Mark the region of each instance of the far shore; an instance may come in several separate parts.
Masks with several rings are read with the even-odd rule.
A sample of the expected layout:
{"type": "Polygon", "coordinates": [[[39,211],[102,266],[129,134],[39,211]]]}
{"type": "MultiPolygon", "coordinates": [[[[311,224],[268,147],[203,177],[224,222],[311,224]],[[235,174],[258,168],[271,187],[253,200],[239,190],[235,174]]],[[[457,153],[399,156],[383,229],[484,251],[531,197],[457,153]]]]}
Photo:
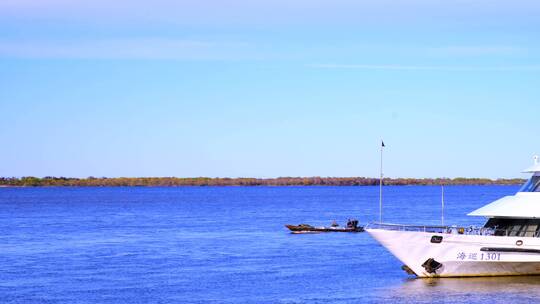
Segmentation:
{"type": "MultiPolygon", "coordinates": [[[[166,187],[189,186],[372,186],[379,185],[380,181],[378,178],[360,177],[289,177],[267,178],[214,178],[202,177],[190,178],[168,177],[124,177],[114,178],[98,177],[78,178],[56,177],[23,177],[19,178],[11,177],[0,177],[0,187],[51,187],[55,186],[76,187],[124,187],[128,186],[141,187],[166,187]]],[[[519,178],[504,179],[474,178],[383,178],[383,184],[387,186],[434,185],[522,185],[526,180],[519,178]]]]}

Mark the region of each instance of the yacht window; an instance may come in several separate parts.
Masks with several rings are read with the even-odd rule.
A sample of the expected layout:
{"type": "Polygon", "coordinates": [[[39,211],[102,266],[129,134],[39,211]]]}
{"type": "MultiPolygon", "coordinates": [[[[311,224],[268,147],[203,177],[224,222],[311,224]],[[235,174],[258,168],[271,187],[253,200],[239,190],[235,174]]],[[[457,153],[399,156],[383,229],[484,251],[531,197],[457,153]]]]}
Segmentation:
{"type": "Polygon", "coordinates": [[[516,219],[494,218],[490,218],[484,227],[496,230],[495,231],[494,235],[503,236],[512,236],[535,237],[540,236],[540,219],[516,219]]]}
{"type": "Polygon", "coordinates": [[[522,236],[521,232],[524,231],[527,226],[528,225],[523,225],[522,221],[521,223],[517,223],[514,225],[510,227],[508,235],[511,236],[522,236]]]}
{"type": "Polygon", "coordinates": [[[527,229],[524,234],[525,237],[534,237],[538,228],[538,227],[537,223],[535,226],[534,224],[532,225],[527,226],[527,229]]]}
{"type": "Polygon", "coordinates": [[[519,191],[520,192],[540,192],[540,176],[532,176],[522,187],[519,191]]]}

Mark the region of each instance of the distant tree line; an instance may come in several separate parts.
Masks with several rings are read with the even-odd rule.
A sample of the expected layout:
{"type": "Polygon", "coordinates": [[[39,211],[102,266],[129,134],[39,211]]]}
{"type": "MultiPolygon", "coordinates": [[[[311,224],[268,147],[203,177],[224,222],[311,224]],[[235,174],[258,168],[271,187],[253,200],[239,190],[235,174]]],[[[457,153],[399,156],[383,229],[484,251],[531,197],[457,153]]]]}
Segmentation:
{"type": "MultiPolygon", "coordinates": [[[[41,178],[28,176],[19,178],[13,177],[0,177],[0,186],[26,186],[30,187],[51,186],[107,187],[130,186],[164,187],[185,186],[368,186],[379,185],[379,178],[357,177],[289,177],[267,178],[211,178],[205,177],[189,178],[167,177],[139,177],[131,178],[123,177],[115,178],[97,177],[79,178],[53,177],[48,176],[41,178]]],[[[465,178],[424,178],[420,179],[414,178],[383,178],[384,185],[477,185],[516,185],[524,183],[526,180],[517,178],[509,179],[465,178]]]]}

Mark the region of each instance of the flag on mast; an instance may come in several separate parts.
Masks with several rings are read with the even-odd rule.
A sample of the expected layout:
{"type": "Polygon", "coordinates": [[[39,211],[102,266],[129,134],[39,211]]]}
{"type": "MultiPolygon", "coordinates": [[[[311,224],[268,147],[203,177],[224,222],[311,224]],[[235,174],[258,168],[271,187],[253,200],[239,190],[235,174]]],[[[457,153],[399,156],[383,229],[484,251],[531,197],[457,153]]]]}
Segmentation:
{"type": "Polygon", "coordinates": [[[381,147],[385,147],[384,141],[382,139],[381,142],[381,147]]]}

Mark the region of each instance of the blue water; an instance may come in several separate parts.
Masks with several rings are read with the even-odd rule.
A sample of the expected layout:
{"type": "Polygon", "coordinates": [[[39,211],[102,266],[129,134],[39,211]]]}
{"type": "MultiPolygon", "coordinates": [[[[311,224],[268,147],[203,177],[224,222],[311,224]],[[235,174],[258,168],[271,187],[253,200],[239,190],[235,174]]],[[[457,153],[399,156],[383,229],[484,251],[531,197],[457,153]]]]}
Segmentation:
{"type": "MultiPolygon", "coordinates": [[[[405,303],[430,302],[455,303],[511,303],[536,301],[540,295],[540,277],[457,279],[428,280],[410,278],[400,268],[401,264],[365,233],[352,234],[344,233],[308,235],[292,235],[284,228],[284,224],[310,223],[316,225],[328,225],[333,219],[342,223],[353,216],[364,223],[378,219],[378,187],[182,187],[178,188],[0,188],[0,303],[405,303]]],[[[385,187],[384,222],[440,224],[440,187],[385,187]]],[[[519,187],[507,186],[454,186],[445,188],[446,207],[445,222],[466,225],[483,225],[483,219],[464,216],[468,212],[502,196],[514,193],[519,187]]]]}

